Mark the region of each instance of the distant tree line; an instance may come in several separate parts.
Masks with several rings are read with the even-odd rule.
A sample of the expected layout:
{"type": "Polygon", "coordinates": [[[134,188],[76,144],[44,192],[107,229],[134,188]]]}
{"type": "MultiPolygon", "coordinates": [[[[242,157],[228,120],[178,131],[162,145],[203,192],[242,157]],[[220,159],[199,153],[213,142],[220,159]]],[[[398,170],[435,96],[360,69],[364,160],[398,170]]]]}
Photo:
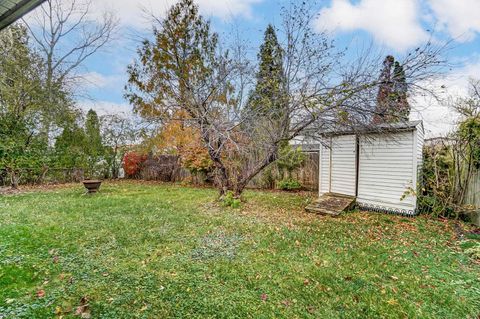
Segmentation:
{"type": "Polygon", "coordinates": [[[80,92],[81,75],[79,71],[85,60],[109,43],[116,28],[116,21],[111,14],[106,13],[101,21],[93,21],[90,16],[90,0],[78,0],[62,1],[48,0],[34,12],[29,23],[17,23],[0,32],[0,172],[8,178],[12,187],[16,187],[31,174],[45,174],[49,169],[60,168],[83,168],[87,174],[96,175],[101,173],[95,165],[103,161],[107,163],[101,174],[113,175],[118,166],[113,159],[119,142],[109,124],[102,129],[102,123],[114,119],[99,119],[96,113],[90,109],[84,121],[84,115],[76,103],[76,98],[80,92]]]}

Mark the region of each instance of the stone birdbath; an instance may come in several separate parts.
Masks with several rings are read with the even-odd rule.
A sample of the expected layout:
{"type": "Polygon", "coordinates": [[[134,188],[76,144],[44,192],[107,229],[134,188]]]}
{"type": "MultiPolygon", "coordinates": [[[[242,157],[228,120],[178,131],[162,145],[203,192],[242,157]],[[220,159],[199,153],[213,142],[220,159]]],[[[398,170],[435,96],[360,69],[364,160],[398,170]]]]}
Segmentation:
{"type": "Polygon", "coordinates": [[[90,194],[97,193],[99,189],[102,182],[99,180],[84,180],[83,183],[85,187],[87,190],[87,194],[90,194]]]}

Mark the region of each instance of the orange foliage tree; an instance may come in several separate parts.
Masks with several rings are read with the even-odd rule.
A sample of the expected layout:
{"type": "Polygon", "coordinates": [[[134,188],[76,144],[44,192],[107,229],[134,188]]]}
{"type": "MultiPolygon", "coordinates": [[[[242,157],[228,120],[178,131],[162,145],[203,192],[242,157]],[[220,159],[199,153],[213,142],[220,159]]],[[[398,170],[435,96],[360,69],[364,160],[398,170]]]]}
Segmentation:
{"type": "Polygon", "coordinates": [[[210,171],[212,167],[212,163],[207,150],[202,143],[200,133],[198,129],[188,125],[186,120],[187,116],[184,112],[179,111],[163,126],[159,134],[153,139],[154,145],[160,152],[178,155],[181,161],[183,167],[184,167],[194,174],[201,172],[206,172],[210,171]]]}

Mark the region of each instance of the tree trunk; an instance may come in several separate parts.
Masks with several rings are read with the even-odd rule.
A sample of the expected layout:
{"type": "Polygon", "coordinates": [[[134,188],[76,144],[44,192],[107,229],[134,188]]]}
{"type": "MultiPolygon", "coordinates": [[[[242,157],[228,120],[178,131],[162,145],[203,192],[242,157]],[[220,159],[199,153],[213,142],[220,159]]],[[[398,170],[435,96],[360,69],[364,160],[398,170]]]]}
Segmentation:
{"type": "MultiPolygon", "coordinates": [[[[230,186],[228,173],[221,159],[221,156],[215,152],[215,150],[211,145],[207,149],[209,156],[212,161],[214,165],[215,171],[214,171],[217,187],[219,191],[219,198],[223,198],[228,191],[230,186]]],[[[208,130],[202,132],[202,138],[206,146],[210,144],[210,134],[208,130]]]]}
{"type": "Polygon", "coordinates": [[[16,190],[18,187],[19,179],[15,170],[10,170],[11,188],[16,190]]]}
{"type": "Polygon", "coordinates": [[[241,175],[239,181],[235,185],[233,191],[235,198],[240,198],[242,193],[250,181],[259,173],[265,168],[272,163],[276,161],[277,157],[277,148],[273,148],[261,162],[250,170],[246,171],[241,175]]]}

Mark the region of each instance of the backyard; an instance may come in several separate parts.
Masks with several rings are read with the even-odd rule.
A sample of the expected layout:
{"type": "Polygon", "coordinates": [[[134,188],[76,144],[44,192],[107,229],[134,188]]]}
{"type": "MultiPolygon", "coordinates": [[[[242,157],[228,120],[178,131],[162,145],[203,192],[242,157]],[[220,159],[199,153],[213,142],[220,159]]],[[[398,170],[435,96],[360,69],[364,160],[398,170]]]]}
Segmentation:
{"type": "Polygon", "coordinates": [[[216,190],[207,188],[194,188],[171,184],[128,182],[108,182],[103,185],[99,194],[87,197],[79,184],[31,191],[0,197],[0,318],[117,318],[208,317],[269,318],[273,317],[362,318],[374,317],[393,318],[476,318],[480,313],[480,266],[463,252],[464,241],[460,240],[458,227],[453,222],[422,217],[412,218],[365,212],[346,213],[337,218],[326,217],[305,213],[303,208],[314,194],[265,191],[246,191],[245,201],[239,209],[225,208],[215,202],[216,190]]]}

